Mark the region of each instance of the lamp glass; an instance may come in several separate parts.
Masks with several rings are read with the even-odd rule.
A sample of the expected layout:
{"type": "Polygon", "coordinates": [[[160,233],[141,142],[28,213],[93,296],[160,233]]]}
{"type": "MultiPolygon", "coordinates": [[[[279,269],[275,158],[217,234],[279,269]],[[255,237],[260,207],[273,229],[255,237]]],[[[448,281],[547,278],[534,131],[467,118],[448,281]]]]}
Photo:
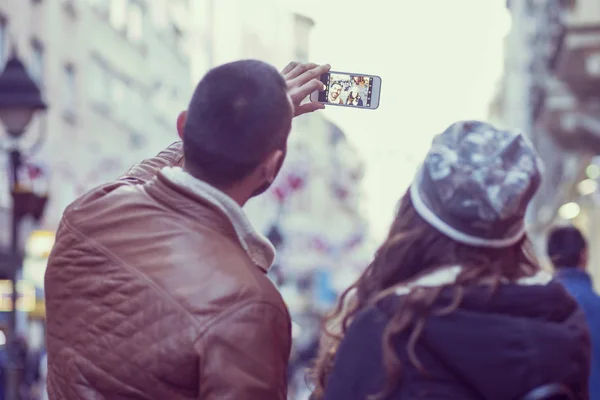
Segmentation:
{"type": "Polygon", "coordinates": [[[33,116],[35,109],[23,107],[12,107],[8,108],[0,108],[0,119],[9,135],[14,137],[18,137],[22,135],[33,116]]]}

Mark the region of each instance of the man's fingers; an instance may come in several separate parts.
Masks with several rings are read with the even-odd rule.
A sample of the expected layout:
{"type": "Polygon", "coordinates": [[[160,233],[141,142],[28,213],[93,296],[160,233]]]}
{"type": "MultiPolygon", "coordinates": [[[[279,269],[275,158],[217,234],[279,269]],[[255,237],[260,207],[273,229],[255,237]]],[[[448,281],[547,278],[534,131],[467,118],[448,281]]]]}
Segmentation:
{"type": "Polygon", "coordinates": [[[317,66],[311,69],[307,70],[299,76],[292,81],[292,86],[297,86],[297,87],[301,86],[306,82],[310,81],[312,79],[320,79],[321,76],[329,71],[330,67],[327,63],[326,65],[317,66]]]}
{"type": "Polygon", "coordinates": [[[325,108],[323,104],[315,102],[315,103],[310,102],[305,104],[300,105],[302,101],[308,97],[312,93],[316,91],[321,91],[325,89],[324,83],[319,79],[321,75],[327,73],[330,69],[330,64],[320,65],[312,63],[300,63],[292,62],[281,71],[287,82],[289,93],[295,106],[295,114],[296,116],[316,111],[325,108]]]}
{"type": "Polygon", "coordinates": [[[286,75],[290,73],[295,67],[299,65],[299,62],[292,61],[285,67],[281,73],[282,75],[286,75]]]}
{"type": "Polygon", "coordinates": [[[300,87],[294,90],[290,93],[293,101],[297,104],[308,96],[312,93],[316,91],[320,91],[324,90],[324,85],[319,79],[314,79],[300,87]]]}
{"type": "Polygon", "coordinates": [[[304,104],[296,108],[296,116],[297,116],[323,109],[325,108],[325,105],[321,103],[315,102],[311,102],[304,104]]]}
{"type": "Polygon", "coordinates": [[[318,67],[318,65],[313,63],[300,63],[302,64],[298,64],[287,74],[286,75],[286,80],[291,81],[298,77],[307,71],[311,70],[317,67],[318,67]]]}

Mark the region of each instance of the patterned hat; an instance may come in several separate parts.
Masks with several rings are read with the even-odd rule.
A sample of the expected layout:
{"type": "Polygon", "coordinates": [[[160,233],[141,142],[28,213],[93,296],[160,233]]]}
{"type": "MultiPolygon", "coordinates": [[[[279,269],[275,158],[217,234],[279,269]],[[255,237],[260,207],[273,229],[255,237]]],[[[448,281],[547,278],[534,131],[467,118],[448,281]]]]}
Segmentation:
{"type": "Polygon", "coordinates": [[[465,121],[453,124],[443,133],[435,137],[431,148],[410,189],[412,202],[419,215],[443,234],[459,242],[474,246],[500,248],[510,246],[521,240],[525,233],[524,216],[528,204],[540,185],[542,164],[530,142],[521,133],[499,130],[486,123],[475,121],[465,121]]]}

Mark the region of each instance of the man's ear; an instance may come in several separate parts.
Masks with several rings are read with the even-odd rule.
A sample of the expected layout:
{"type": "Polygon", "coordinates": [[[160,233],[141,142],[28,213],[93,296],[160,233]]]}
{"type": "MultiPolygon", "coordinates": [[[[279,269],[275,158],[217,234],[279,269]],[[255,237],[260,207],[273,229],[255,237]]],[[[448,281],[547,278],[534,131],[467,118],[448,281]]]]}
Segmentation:
{"type": "Polygon", "coordinates": [[[178,134],[181,140],[183,140],[184,128],[186,122],[187,116],[187,111],[182,111],[179,115],[177,119],[177,128],[178,134]]]}
{"type": "Polygon", "coordinates": [[[264,165],[265,176],[265,180],[270,184],[274,181],[280,170],[283,164],[285,157],[285,152],[281,150],[276,150],[271,153],[268,157],[264,165]]]}

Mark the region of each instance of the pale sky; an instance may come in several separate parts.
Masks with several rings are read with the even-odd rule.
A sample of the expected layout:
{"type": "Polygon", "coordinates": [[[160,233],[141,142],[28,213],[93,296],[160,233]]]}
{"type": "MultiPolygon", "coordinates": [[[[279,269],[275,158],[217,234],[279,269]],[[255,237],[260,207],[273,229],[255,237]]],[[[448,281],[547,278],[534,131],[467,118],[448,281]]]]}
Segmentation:
{"type": "Polygon", "coordinates": [[[367,195],[365,209],[375,237],[379,239],[385,234],[391,222],[397,201],[407,188],[434,135],[456,120],[465,119],[487,119],[488,107],[503,69],[503,39],[510,27],[510,18],[505,6],[506,0],[371,0],[367,2],[359,0],[304,0],[297,7],[315,20],[311,52],[313,60],[318,63],[331,63],[333,70],[380,75],[383,81],[380,108],[374,111],[329,107],[324,114],[340,125],[360,151],[366,163],[365,191],[367,195]]]}

